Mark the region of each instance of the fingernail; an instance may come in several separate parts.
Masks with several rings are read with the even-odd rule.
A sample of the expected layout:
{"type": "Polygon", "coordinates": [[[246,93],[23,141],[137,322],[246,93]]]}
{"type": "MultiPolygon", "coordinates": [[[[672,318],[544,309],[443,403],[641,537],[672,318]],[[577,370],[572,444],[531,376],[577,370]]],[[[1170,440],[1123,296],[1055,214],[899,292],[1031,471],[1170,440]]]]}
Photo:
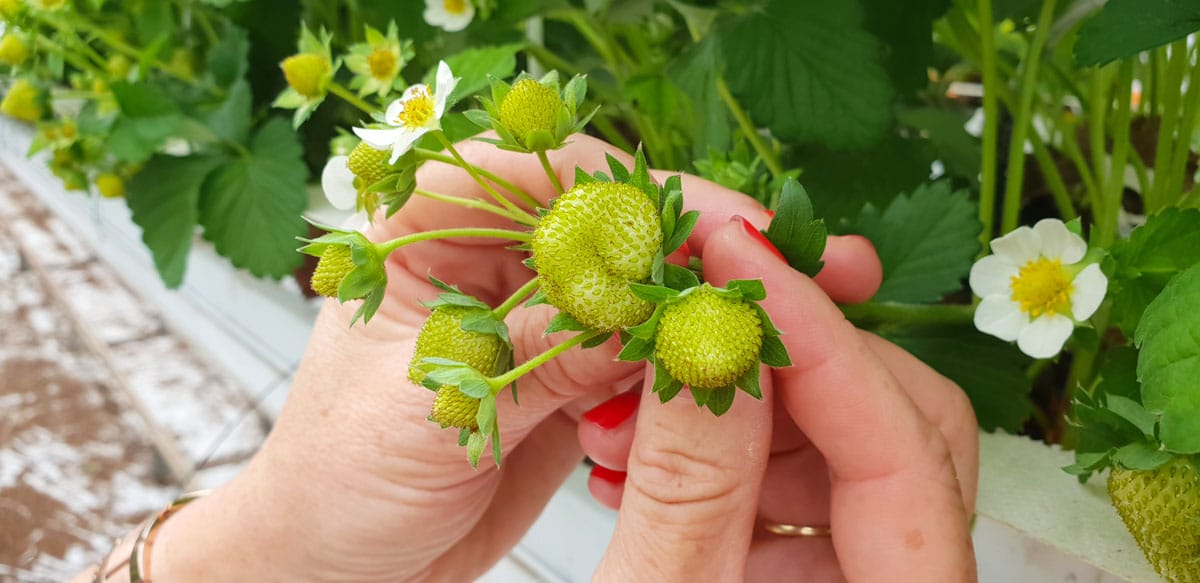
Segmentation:
{"type": "Polygon", "coordinates": [[[692,256],[690,248],[687,242],[685,240],[679,249],[679,251],[685,256],[690,258],[692,256]]]}
{"type": "Polygon", "coordinates": [[[613,429],[631,417],[636,410],[641,397],[640,393],[635,391],[629,391],[608,400],[583,414],[582,418],[586,421],[606,430],[613,429]]]}
{"type": "Polygon", "coordinates": [[[592,468],[590,475],[592,476],[613,484],[623,484],[627,476],[627,472],[610,469],[602,466],[597,465],[592,468]]]}
{"type": "Polygon", "coordinates": [[[774,218],[776,214],[774,210],[767,209],[763,211],[771,218],[774,218]]]}
{"type": "Polygon", "coordinates": [[[758,229],[745,218],[739,215],[734,215],[730,222],[735,221],[740,223],[745,233],[757,242],[777,256],[777,257],[786,262],[786,258],[758,229]]]}

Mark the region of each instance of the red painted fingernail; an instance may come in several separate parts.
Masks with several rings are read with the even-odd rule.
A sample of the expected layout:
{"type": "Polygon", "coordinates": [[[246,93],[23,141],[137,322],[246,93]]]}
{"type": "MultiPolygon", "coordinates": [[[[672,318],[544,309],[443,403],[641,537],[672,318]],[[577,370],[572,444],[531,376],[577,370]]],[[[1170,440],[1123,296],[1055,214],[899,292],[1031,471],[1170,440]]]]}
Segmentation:
{"type": "Polygon", "coordinates": [[[692,256],[690,248],[687,242],[684,241],[677,252],[681,252],[685,257],[690,257],[692,256]]]}
{"type": "Polygon", "coordinates": [[[757,242],[777,256],[777,257],[786,262],[786,258],[758,229],[745,218],[739,215],[734,215],[731,221],[736,221],[740,223],[745,233],[757,242]]]}
{"type": "Polygon", "coordinates": [[[613,484],[623,484],[627,476],[627,472],[610,469],[602,466],[597,465],[592,468],[590,475],[592,476],[613,484]]]}
{"type": "Polygon", "coordinates": [[[763,211],[769,216],[769,217],[774,218],[776,214],[774,210],[767,209],[763,211]]]}
{"type": "Polygon", "coordinates": [[[632,391],[621,394],[606,401],[585,413],[582,418],[586,421],[606,430],[613,429],[631,417],[636,410],[641,397],[639,392],[632,391]]]}

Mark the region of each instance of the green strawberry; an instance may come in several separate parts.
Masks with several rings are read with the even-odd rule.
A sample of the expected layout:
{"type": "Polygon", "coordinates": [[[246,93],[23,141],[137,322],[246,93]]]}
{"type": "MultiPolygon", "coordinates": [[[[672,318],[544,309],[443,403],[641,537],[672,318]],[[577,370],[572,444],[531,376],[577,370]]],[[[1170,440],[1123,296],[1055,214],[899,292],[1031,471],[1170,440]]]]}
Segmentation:
{"type": "Polygon", "coordinates": [[[391,154],[388,150],[378,150],[363,142],[357,145],[348,156],[348,168],[361,182],[360,188],[365,188],[377,183],[395,169],[387,162],[391,154]]]}
{"type": "Polygon", "coordinates": [[[419,333],[414,354],[409,369],[409,379],[420,385],[426,374],[415,366],[425,358],[436,357],[465,363],[486,376],[495,376],[504,373],[509,365],[510,351],[508,344],[499,335],[462,330],[464,317],[482,308],[443,304],[434,308],[419,333]]]}
{"type": "Polygon", "coordinates": [[[345,277],[354,269],[355,265],[351,257],[351,251],[348,246],[340,245],[330,245],[323,251],[311,281],[311,287],[317,293],[325,297],[338,298],[338,290],[345,277]]]}
{"type": "Polygon", "coordinates": [[[327,82],[332,75],[333,69],[329,59],[322,55],[310,53],[302,53],[287,57],[280,65],[283,71],[288,85],[298,93],[303,96],[311,99],[323,96],[325,92],[327,82]]]}
{"type": "Polygon", "coordinates": [[[719,295],[709,284],[703,284],[678,302],[669,304],[663,311],[657,327],[655,351],[657,362],[675,379],[694,389],[715,389],[730,386],[758,364],[763,341],[763,326],[758,312],[750,302],[744,299],[719,295]]]}
{"type": "Polygon", "coordinates": [[[443,429],[450,427],[465,428],[473,431],[478,430],[477,417],[480,407],[481,400],[462,393],[459,388],[451,385],[443,385],[438,389],[431,414],[429,418],[433,421],[439,423],[443,429]]]}
{"type": "Polygon", "coordinates": [[[635,296],[629,289],[629,282],[642,283],[650,279],[655,256],[661,249],[663,236],[660,217],[655,205],[643,191],[629,184],[600,181],[576,185],[556,200],[551,210],[541,219],[532,239],[533,257],[545,295],[550,303],[590,328],[600,331],[613,331],[642,323],[653,313],[654,304],[635,296]]]}
{"type": "Polygon", "coordinates": [[[1200,473],[1190,459],[1179,457],[1153,470],[1141,471],[1113,468],[1108,481],[1108,488],[1113,504],[1140,548],[1159,574],[1170,582],[1200,582],[1200,479],[1200,473]]]}
{"type": "Polygon", "coordinates": [[[532,79],[524,79],[513,85],[500,104],[498,121],[513,135],[520,146],[530,148],[534,146],[530,140],[532,132],[543,132],[548,136],[553,136],[557,127],[560,110],[564,107],[564,103],[557,90],[532,79]]]}

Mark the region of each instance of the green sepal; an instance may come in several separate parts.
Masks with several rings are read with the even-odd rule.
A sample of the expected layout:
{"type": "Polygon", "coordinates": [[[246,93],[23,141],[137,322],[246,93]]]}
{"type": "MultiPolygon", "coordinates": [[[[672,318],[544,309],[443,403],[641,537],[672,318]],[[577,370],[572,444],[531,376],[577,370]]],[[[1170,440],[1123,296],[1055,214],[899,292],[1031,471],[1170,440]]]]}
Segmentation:
{"type": "Polygon", "coordinates": [[[480,432],[472,432],[469,436],[467,444],[467,454],[468,460],[472,467],[477,468],[480,457],[487,442],[487,436],[480,432]]]}
{"type": "Polygon", "coordinates": [[[471,433],[470,429],[465,427],[460,429],[458,439],[458,445],[461,447],[467,445],[468,440],[471,433]]]}
{"type": "Polygon", "coordinates": [[[653,338],[659,322],[662,316],[665,306],[660,304],[646,321],[636,326],[631,327],[626,330],[632,336],[648,340],[653,338]]]}
{"type": "Polygon", "coordinates": [[[762,394],[760,384],[760,366],[752,366],[744,375],[735,382],[735,386],[753,397],[762,400],[762,394]]]}
{"type": "Polygon", "coordinates": [[[665,279],[665,267],[666,263],[664,255],[660,248],[652,259],[651,281],[661,285],[665,279]]]}
{"type": "Polygon", "coordinates": [[[487,434],[491,434],[496,424],[496,401],[495,396],[489,393],[480,400],[479,408],[476,417],[476,423],[481,433],[487,434]]]}
{"type": "Polygon", "coordinates": [[[491,387],[486,376],[465,363],[437,357],[425,357],[415,367],[426,374],[422,382],[426,387],[439,387],[443,385],[457,386],[464,395],[481,399],[491,393],[491,387]]]}
{"type": "Polygon", "coordinates": [[[728,411],[731,407],[737,390],[735,386],[727,386],[709,390],[709,394],[706,400],[706,404],[709,409],[714,415],[719,417],[728,411]]]}
{"type": "Polygon", "coordinates": [[[484,129],[493,129],[493,116],[487,111],[474,109],[463,112],[467,119],[478,126],[484,129]]]}
{"type": "Polygon", "coordinates": [[[678,291],[670,288],[661,286],[636,283],[629,283],[630,290],[635,297],[649,302],[659,304],[673,299],[680,295],[678,291]]]}
{"type": "Polygon", "coordinates": [[[708,405],[708,401],[712,394],[713,390],[709,389],[702,389],[693,387],[689,387],[689,391],[698,407],[703,408],[708,405]]]}
{"type": "Polygon", "coordinates": [[[606,161],[611,173],[612,180],[616,182],[629,182],[631,175],[627,168],[618,160],[610,154],[606,153],[605,156],[606,161]]]}
{"type": "Polygon", "coordinates": [[[698,220],[699,216],[699,211],[692,210],[679,216],[674,225],[674,229],[669,238],[664,240],[663,252],[668,255],[674,252],[680,248],[690,235],[698,220]]]}
{"type": "Polygon", "coordinates": [[[351,259],[355,266],[343,279],[339,284],[337,298],[340,303],[359,299],[364,300],[351,319],[351,327],[361,319],[365,323],[371,319],[381,305],[385,294],[388,280],[383,260],[375,245],[359,232],[335,228],[306,218],[306,222],[329,232],[315,239],[298,238],[307,244],[299,248],[299,252],[320,258],[328,248],[334,246],[348,247],[351,252],[351,259]]]}
{"type": "Polygon", "coordinates": [[[576,331],[585,332],[589,330],[587,326],[581,323],[568,313],[559,311],[551,320],[548,324],[544,334],[548,335],[554,333],[562,331],[576,331]]]}
{"type": "Polygon", "coordinates": [[[548,304],[549,301],[543,289],[539,287],[532,296],[524,305],[526,307],[530,307],[543,304],[548,304]]]}
{"type": "Polygon", "coordinates": [[[589,174],[580,167],[576,167],[575,174],[575,185],[595,183],[599,181],[594,175],[589,174]]]}
{"type": "Polygon", "coordinates": [[[791,267],[813,277],[820,271],[824,264],[821,259],[827,240],[827,230],[822,219],[814,219],[814,212],[812,203],[804,188],[793,179],[788,179],[782,189],[775,215],[767,230],[763,232],[766,237],[785,257],[791,267]]]}
{"type": "Polygon", "coordinates": [[[635,362],[644,360],[654,354],[655,344],[654,340],[648,340],[629,335],[621,352],[617,355],[617,359],[622,361],[635,362]]]}
{"type": "Polygon", "coordinates": [[[754,302],[758,302],[766,299],[766,292],[762,281],[758,279],[752,280],[731,280],[726,283],[726,289],[739,292],[742,298],[754,302]]]}
{"type": "Polygon", "coordinates": [[[696,273],[689,269],[669,263],[663,265],[663,286],[677,291],[681,291],[696,287],[700,285],[700,280],[696,273]]]}
{"type": "Polygon", "coordinates": [[[506,344],[511,346],[511,341],[508,328],[505,322],[495,317],[495,314],[489,309],[481,309],[472,311],[463,317],[460,327],[463,331],[485,334],[495,335],[502,339],[506,344]]]}
{"type": "Polygon", "coordinates": [[[608,334],[603,334],[592,337],[582,343],[581,346],[584,349],[594,348],[604,344],[612,337],[612,333],[608,334]]]}
{"type": "Polygon", "coordinates": [[[537,269],[535,260],[532,255],[522,261],[522,264],[531,270],[536,271],[537,269]]]}
{"type": "Polygon", "coordinates": [[[498,423],[493,428],[491,437],[493,458],[497,467],[501,466],[502,451],[500,431],[498,423]]]}
{"type": "Polygon", "coordinates": [[[759,360],[769,366],[776,368],[781,368],[791,366],[792,362],[785,346],[777,336],[769,335],[764,334],[760,351],[759,360]]]}

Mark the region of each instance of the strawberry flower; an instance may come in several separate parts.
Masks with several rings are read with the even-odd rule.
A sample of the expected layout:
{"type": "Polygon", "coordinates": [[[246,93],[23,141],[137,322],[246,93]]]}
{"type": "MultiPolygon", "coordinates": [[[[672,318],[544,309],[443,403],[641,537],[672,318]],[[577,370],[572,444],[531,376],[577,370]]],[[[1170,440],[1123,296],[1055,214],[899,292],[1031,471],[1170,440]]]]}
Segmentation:
{"type": "Polygon", "coordinates": [[[416,141],[428,132],[441,129],[441,119],[445,111],[448,98],[460,80],[455,77],[447,64],[442,60],[438,66],[435,85],[432,91],[427,84],[418,84],[408,87],[400,98],[392,102],[387,109],[384,121],[390,127],[379,129],[354,127],[355,134],[372,147],[379,150],[391,150],[390,163],[394,163],[413,146],[416,141]]]}
{"type": "Polygon", "coordinates": [[[974,313],[974,323],[980,331],[1010,342],[1015,341],[1023,352],[1034,358],[1050,358],[1060,351],[1078,323],[1085,321],[1095,312],[1105,297],[1108,282],[1097,263],[1086,261],[1087,242],[1069,230],[1060,219],[1044,219],[1032,227],[1023,226],[991,242],[993,254],[980,259],[971,269],[969,283],[974,293],[983,299],[974,313]]]}
{"type": "Polygon", "coordinates": [[[427,24],[440,28],[449,32],[461,31],[469,25],[475,16],[475,8],[471,0],[426,0],[426,8],[422,16],[427,24]]]}
{"type": "Polygon", "coordinates": [[[321,178],[322,189],[331,206],[341,211],[358,211],[349,214],[340,226],[344,229],[351,231],[360,231],[366,228],[370,222],[370,217],[366,210],[358,208],[358,191],[354,184],[355,176],[348,166],[349,157],[345,155],[339,155],[331,158],[324,167],[321,178]]]}

